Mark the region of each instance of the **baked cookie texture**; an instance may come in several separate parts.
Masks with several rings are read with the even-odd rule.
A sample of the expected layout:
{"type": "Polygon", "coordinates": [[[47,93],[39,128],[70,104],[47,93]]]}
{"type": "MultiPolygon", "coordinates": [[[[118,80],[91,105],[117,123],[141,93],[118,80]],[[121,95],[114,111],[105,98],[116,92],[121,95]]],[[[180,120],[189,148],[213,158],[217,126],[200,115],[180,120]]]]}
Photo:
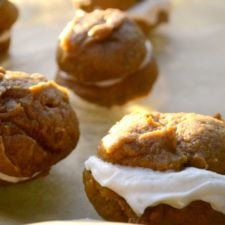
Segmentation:
{"type": "Polygon", "coordinates": [[[16,183],[34,178],[48,172],[51,166],[67,156],[76,146],[79,136],[79,132],[78,121],[75,113],[69,103],[67,91],[66,89],[58,85],[53,81],[49,81],[41,74],[30,74],[19,72],[6,71],[2,67],[0,70],[0,163],[0,179],[1,183],[16,183]]]}
{"type": "Polygon", "coordinates": [[[1,14],[0,23],[0,55],[1,55],[5,54],[8,50],[10,45],[11,34],[10,34],[12,26],[16,21],[18,17],[18,10],[16,6],[11,2],[7,0],[0,0],[0,16],[1,14]]]}
{"type": "Polygon", "coordinates": [[[77,12],[75,18],[69,23],[60,36],[60,39],[57,51],[57,61],[59,69],[56,76],[56,80],[58,83],[66,86],[73,90],[79,96],[88,101],[102,106],[109,107],[116,105],[121,105],[135,98],[146,95],[150,92],[158,74],[157,64],[153,56],[151,43],[135,23],[131,20],[121,11],[114,9],[108,9],[106,10],[96,10],[90,13],[86,13],[82,11],[77,12]]]}
{"type": "Polygon", "coordinates": [[[113,0],[72,0],[75,9],[79,9],[84,10],[88,12],[92,11],[97,8],[105,9],[112,8],[123,10],[128,14],[128,16],[134,20],[146,34],[153,29],[159,25],[163,23],[168,22],[169,18],[170,10],[170,4],[169,0],[123,0],[125,1],[113,0]]]}
{"type": "Polygon", "coordinates": [[[138,1],[136,0],[122,0],[124,1],[118,0],[106,0],[108,1],[102,0],[73,0],[73,5],[74,3],[75,8],[81,9],[89,12],[92,11],[97,8],[106,9],[110,8],[114,8],[122,10],[125,10],[129,8],[130,7],[134,6],[138,1]]]}
{"type": "MultiPolygon", "coordinates": [[[[172,171],[178,174],[189,169],[197,169],[201,173],[208,172],[220,177],[219,183],[224,183],[225,165],[225,122],[219,117],[214,117],[190,113],[156,113],[147,114],[139,113],[134,113],[124,117],[123,119],[110,129],[109,133],[101,140],[98,149],[97,157],[104,162],[109,163],[110,167],[115,164],[119,169],[121,166],[130,169],[135,168],[140,168],[165,174],[172,171]]],[[[96,181],[92,170],[86,166],[83,175],[85,190],[90,201],[98,212],[104,219],[112,221],[131,222],[143,224],[166,225],[189,225],[193,224],[198,225],[225,225],[225,214],[216,210],[210,203],[197,198],[182,207],[177,208],[165,203],[159,203],[152,206],[148,206],[141,215],[137,215],[125,199],[119,194],[96,181]]],[[[213,184],[207,190],[218,190],[213,187],[215,180],[207,181],[202,186],[209,184],[213,184]]],[[[216,200],[220,199],[224,205],[225,196],[224,193],[219,192],[216,200]]],[[[108,178],[105,184],[112,178],[109,173],[108,178]]],[[[169,184],[164,183],[160,188],[169,184]]],[[[182,197],[176,201],[181,202],[182,197]]],[[[125,190],[120,190],[121,194],[125,190]]],[[[131,188],[128,184],[127,189],[131,188]]],[[[178,187],[174,186],[175,191],[178,187]]],[[[130,181],[124,180],[124,183],[130,181]]],[[[222,209],[224,213],[224,207],[222,209]]]]}

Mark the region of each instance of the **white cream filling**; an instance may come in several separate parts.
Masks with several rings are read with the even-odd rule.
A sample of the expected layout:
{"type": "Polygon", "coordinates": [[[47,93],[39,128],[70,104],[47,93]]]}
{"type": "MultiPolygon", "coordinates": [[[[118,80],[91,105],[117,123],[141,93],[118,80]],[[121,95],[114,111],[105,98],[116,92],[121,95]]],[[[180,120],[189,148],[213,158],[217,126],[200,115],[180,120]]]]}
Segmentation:
{"type": "Polygon", "coordinates": [[[93,85],[99,87],[109,87],[121,82],[122,81],[126,78],[121,77],[123,78],[110,79],[96,82],[90,83],[88,84],[93,85]]]}
{"type": "MultiPolygon", "coordinates": [[[[125,78],[118,78],[116,79],[111,79],[95,82],[82,82],[83,84],[96,86],[101,87],[108,87],[120,82],[125,78]]],[[[73,76],[61,70],[58,72],[60,75],[60,77],[66,80],[75,80],[71,77],[73,76]]]]}
{"type": "Polygon", "coordinates": [[[3,32],[0,34],[0,43],[3,42],[7,41],[10,37],[10,30],[7,30],[3,32]]]}
{"type": "Polygon", "coordinates": [[[0,180],[5,181],[11,183],[16,183],[24,181],[31,179],[35,177],[39,174],[41,173],[39,172],[37,172],[32,175],[33,176],[27,177],[18,177],[10,176],[6,174],[0,172],[0,180]]]}
{"type": "Polygon", "coordinates": [[[145,17],[145,18],[149,23],[153,25],[156,23],[157,23],[158,18],[158,14],[161,12],[164,12],[169,13],[170,9],[170,4],[169,0],[146,0],[142,2],[141,2],[130,9],[129,8],[128,12],[135,16],[140,17],[145,17]]]}
{"type": "Polygon", "coordinates": [[[71,75],[67,73],[62,70],[59,70],[58,73],[60,77],[64,79],[69,81],[69,80],[73,81],[74,79],[73,80],[73,75],[71,75]]]}
{"type": "Polygon", "coordinates": [[[137,69],[139,70],[143,69],[150,61],[152,57],[152,55],[153,49],[150,41],[146,41],[145,44],[146,51],[146,55],[139,68],[137,69]]]}
{"type": "Polygon", "coordinates": [[[133,224],[113,222],[108,222],[97,220],[83,219],[85,220],[80,220],[64,221],[50,221],[37,223],[27,224],[28,225],[82,225],[80,224],[85,225],[97,225],[95,224],[99,223],[103,225],[131,225],[133,224]]]}
{"type": "MultiPolygon", "coordinates": [[[[146,53],[145,57],[142,62],[137,71],[142,69],[148,64],[152,57],[152,46],[150,42],[151,41],[146,41],[145,44],[146,53]]],[[[111,79],[105,80],[97,82],[91,83],[94,85],[100,87],[107,87],[112,86],[118,83],[119,83],[125,79],[127,77],[121,77],[123,78],[111,79]]]]}
{"type": "MultiPolygon", "coordinates": [[[[126,79],[126,77],[122,77],[122,78],[109,79],[95,82],[83,82],[84,84],[97,86],[98,87],[109,87],[121,82],[125,79],[126,79]]],[[[152,46],[149,40],[145,42],[146,53],[145,57],[142,62],[137,71],[142,69],[148,64],[152,57],[152,46]]],[[[74,80],[70,78],[72,77],[72,76],[61,70],[60,69],[59,73],[62,78],[66,80],[74,80]]]]}
{"type": "Polygon", "coordinates": [[[125,199],[126,201],[137,215],[141,215],[147,207],[154,206],[161,204],[166,204],[179,209],[186,207],[193,201],[197,200],[201,200],[210,204],[213,209],[224,214],[225,214],[225,176],[220,174],[202,169],[191,167],[178,172],[173,171],[161,172],[143,168],[137,167],[136,168],[112,164],[105,162],[95,156],[91,156],[85,163],[85,168],[90,171],[95,180],[101,185],[110,189],[125,199]]]}

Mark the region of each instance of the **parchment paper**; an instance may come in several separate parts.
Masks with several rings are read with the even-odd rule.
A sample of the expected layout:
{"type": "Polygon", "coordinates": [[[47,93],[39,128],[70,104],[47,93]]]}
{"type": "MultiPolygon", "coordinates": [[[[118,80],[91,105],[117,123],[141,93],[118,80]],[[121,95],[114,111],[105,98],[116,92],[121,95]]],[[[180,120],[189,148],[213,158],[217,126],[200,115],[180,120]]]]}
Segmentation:
{"type": "MultiPolygon", "coordinates": [[[[48,176],[26,183],[0,188],[0,224],[9,225],[29,223],[50,220],[68,220],[85,218],[100,219],[87,199],[83,189],[82,178],[83,162],[90,155],[95,154],[98,142],[106,133],[109,128],[126,113],[135,110],[153,109],[164,112],[176,112],[180,111],[210,114],[221,112],[225,117],[225,40],[225,0],[172,0],[171,22],[157,29],[150,37],[153,42],[156,56],[160,69],[160,76],[151,95],[121,108],[115,108],[111,110],[102,109],[82,102],[73,98],[72,103],[77,113],[80,123],[81,136],[76,150],[67,158],[53,167],[48,176]]],[[[13,37],[10,55],[7,61],[1,62],[7,69],[30,72],[37,72],[45,74],[49,79],[53,79],[56,70],[55,53],[58,35],[73,15],[72,3],[68,0],[14,0],[20,10],[20,17],[13,31],[13,37]]]]}

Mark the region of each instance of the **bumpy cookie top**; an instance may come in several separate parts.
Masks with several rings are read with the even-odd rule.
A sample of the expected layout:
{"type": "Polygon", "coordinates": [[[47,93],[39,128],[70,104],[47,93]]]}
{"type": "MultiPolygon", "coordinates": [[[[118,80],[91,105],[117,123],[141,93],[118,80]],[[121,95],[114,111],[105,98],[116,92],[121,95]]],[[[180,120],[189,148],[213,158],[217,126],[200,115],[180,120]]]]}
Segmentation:
{"type": "Polygon", "coordinates": [[[109,9],[105,10],[96,10],[90,13],[86,13],[83,11],[77,11],[76,15],[72,21],[67,26],[61,34],[57,54],[57,60],[60,68],[70,74],[72,78],[80,82],[99,81],[117,77],[124,77],[134,72],[138,69],[145,57],[146,53],[146,46],[145,48],[146,37],[135,23],[128,18],[123,12],[115,9],[109,9]]]}
{"type": "Polygon", "coordinates": [[[104,11],[100,10],[96,10],[92,13],[88,14],[82,11],[77,11],[73,20],[67,25],[66,29],[62,33],[60,37],[61,41],[61,45],[65,50],[70,51],[76,50],[78,45],[91,43],[89,42],[100,41],[106,39],[112,34],[113,30],[118,28],[125,19],[125,14],[124,14],[117,10],[112,10],[111,9],[104,11]]]}
{"type": "Polygon", "coordinates": [[[0,0],[0,32],[5,30],[10,29],[10,27],[14,24],[18,17],[18,10],[16,6],[12,3],[6,0],[0,0]]]}
{"type": "Polygon", "coordinates": [[[47,81],[43,75],[37,74],[29,74],[17,72],[6,71],[0,67],[0,163],[0,172],[12,176],[31,176],[35,173],[48,169],[55,163],[69,154],[74,148],[77,142],[79,134],[77,118],[69,103],[68,97],[66,89],[59,86],[54,81],[47,81]]]}
{"type": "Polygon", "coordinates": [[[144,167],[162,171],[167,170],[180,170],[186,167],[195,167],[208,169],[225,175],[225,123],[220,117],[216,118],[208,116],[191,113],[152,113],[146,114],[138,113],[134,113],[124,117],[123,119],[110,129],[109,134],[105,136],[99,144],[98,155],[103,159],[110,162],[124,165],[144,167]]]}

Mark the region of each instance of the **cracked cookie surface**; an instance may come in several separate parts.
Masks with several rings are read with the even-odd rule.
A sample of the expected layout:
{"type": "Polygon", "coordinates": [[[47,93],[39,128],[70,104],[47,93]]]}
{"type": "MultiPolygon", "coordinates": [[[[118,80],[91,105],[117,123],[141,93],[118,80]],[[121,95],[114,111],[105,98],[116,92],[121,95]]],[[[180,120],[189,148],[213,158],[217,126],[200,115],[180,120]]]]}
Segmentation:
{"type": "Polygon", "coordinates": [[[70,106],[66,89],[58,85],[52,81],[48,81],[43,75],[37,74],[29,74],[18,72],[6,71],[1,68],[0,73],[0,162],[0,172],[9,176],[20,177],[31,177],[36,173],[47,170],[54,164],[68,155],[75,147],[77,143],[79,135],[78,121],[75,113],[70,106]]]}

